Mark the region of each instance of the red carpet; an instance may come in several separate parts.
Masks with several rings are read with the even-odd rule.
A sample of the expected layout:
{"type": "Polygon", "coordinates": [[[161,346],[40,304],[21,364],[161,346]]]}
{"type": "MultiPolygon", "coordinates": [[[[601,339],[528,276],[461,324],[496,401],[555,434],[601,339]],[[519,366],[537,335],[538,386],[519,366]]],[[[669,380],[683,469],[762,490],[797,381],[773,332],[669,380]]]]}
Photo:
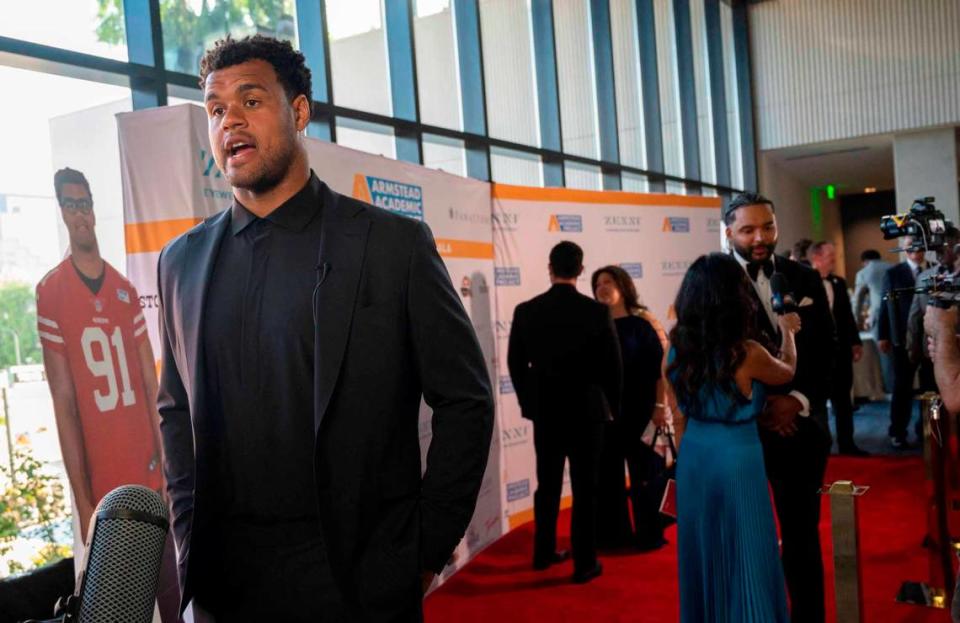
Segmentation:
{"type": "MultiPolygon", "coordinates": [[[[488,548],[425,601],[426,622],[442,621],[500,623],[517,621],[612,622],[670,622],[679,620],[675,527],[666,533],[672,544],[653,554],[603,555],[604,576],[582,587],[568,583],[572,568],[569,562],[541,573],[530,570],[532,523],[519,528],[488,548]]],[[[872,623],[949,623],[948,612],[895,603],[894,598],[902,580],[927,580],[929,565],[925,550],[919,548],[926,531],[925,491],[923,465],[920,458],[875,458],[865,459],[831,458],[826,481],[846,479],[872,487],[860,502],[861,559],[866,621],[872,623]]],[[[829,501],[825,499],[821,528],[827,574],[828,620],[833,621],[833,579],[830,537],[829,501]]],[[[562,513],[560,522],[561,548],[568,548],[569,512],[562,513]]]]}

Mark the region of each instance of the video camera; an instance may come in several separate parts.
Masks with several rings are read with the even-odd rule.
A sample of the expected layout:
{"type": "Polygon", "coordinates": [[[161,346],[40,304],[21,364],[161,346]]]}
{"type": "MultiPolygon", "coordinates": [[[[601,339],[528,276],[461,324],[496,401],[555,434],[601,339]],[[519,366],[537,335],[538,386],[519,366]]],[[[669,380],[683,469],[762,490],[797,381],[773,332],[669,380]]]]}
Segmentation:
{"type": "Polygon", "coordinates": [[[904,251],[913,251],[917,250],[932,251],[945,247],[947,233],[953,226],[934,205],[935,197],[924,197],[915,200],[909,212],[903,214],[886,216],[882,217],[880,227],[885,240],[908,236],[914,238],[911,247],[902,249],[904,251]]]}
{"type": "MultiPolygon", "coordinates": [[[[912,237],[912,245],[896,251],[940,251],[950,244],[957,244],[958,230],[934,205],[934,197],[917,198],[907,213],[882,217],[880,228],[886,240],[907,236],[912,237]]],[[[944,273],[927,276],[912,288],[890,291],[889,299],[893,299],[906,292],[929,294],[929,304],[944,308],[960,304],[960,281],[954,275],[952,270],[948,270],[944,273]]]]}

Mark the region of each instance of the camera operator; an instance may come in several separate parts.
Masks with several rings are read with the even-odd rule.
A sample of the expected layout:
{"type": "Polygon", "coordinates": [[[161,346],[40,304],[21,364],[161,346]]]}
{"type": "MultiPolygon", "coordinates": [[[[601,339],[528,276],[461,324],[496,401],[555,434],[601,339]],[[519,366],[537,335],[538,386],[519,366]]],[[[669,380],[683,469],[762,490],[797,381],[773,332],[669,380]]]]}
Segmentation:
{"type": "MultiPolygon", "coordinates": [[[[925,345],[926,341],[923,324],[926,311],[929,305],[931,297],[930,293],[922,290],[937,279],[947,278],[957,283],[957,277],[960,272],[960,230],[950,225],[944,235],[944,245],[936,250],[937,259],[939,263],[921,273],[917,278],[918,291],[913,297],[908,316],[906,338],[906,349],[913,365],[929,366],[925,345]]],[[[932,370],[928,373],[932,379],[932,370]]]]}
{"type": "Polygon", "coordinates": [[[924,328],[928,338],[929,353],[934,365],[935,379],[945,406],[950,413],[960,413],[960,344],[958,340],[960,329],[960,314],[958,314],[958,307],[955,305],[946,310],[932,305],[927,308],[924,320],[924,328]]]}

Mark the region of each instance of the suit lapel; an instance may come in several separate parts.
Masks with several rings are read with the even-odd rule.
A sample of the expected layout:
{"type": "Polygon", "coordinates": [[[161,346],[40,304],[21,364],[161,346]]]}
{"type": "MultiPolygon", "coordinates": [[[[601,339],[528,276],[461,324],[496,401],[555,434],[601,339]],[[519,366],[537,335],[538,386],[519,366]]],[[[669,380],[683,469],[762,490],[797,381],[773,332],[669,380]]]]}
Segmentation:
{"type": "Polygon", "coordinates": [[[319,256],[319,264],[325,266],[323,279],[317,288],[315,303],[316,333],[315,386],[315,426],[318,431],[337,383],[351,327],[364,259],[370,221],[363,217],[363,207],[339,205],[339,196],[324,185],[324,198],[319,256]]]}
{"type": "Polygon", "coordinates": [[[228,209],[207,221],[202,228],[188,235],[185,259],[185,281],[182,291],[181,308],[183,312],[182,324],[187,365],[193,367],[188,371],[191,382],[191,393],[196,402],[202,382],[202,367],[200,359],[202,334],[202,321],[206,296],[210,283],[218,248],[230,221],[228,209]]]}

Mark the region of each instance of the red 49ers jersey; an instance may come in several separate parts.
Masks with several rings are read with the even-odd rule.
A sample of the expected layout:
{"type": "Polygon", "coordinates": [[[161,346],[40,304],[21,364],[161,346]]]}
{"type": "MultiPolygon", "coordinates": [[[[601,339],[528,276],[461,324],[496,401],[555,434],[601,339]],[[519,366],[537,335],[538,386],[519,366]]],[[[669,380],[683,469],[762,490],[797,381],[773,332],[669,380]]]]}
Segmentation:
{"type": "Polygon", "coordinates": [[[45,276],[36,288],[39,337],[44,348],[66,355],[74,386],[94,504],[111,489],[124,484],[139,484],[158,490],[162,485],[160,461],[150,422],[155,399],[146,397],[138,350],[148,337],[146,324],[135,287],[105,261],[104,281],[96,296],[82,280],[69,257],[45,276]]]}

